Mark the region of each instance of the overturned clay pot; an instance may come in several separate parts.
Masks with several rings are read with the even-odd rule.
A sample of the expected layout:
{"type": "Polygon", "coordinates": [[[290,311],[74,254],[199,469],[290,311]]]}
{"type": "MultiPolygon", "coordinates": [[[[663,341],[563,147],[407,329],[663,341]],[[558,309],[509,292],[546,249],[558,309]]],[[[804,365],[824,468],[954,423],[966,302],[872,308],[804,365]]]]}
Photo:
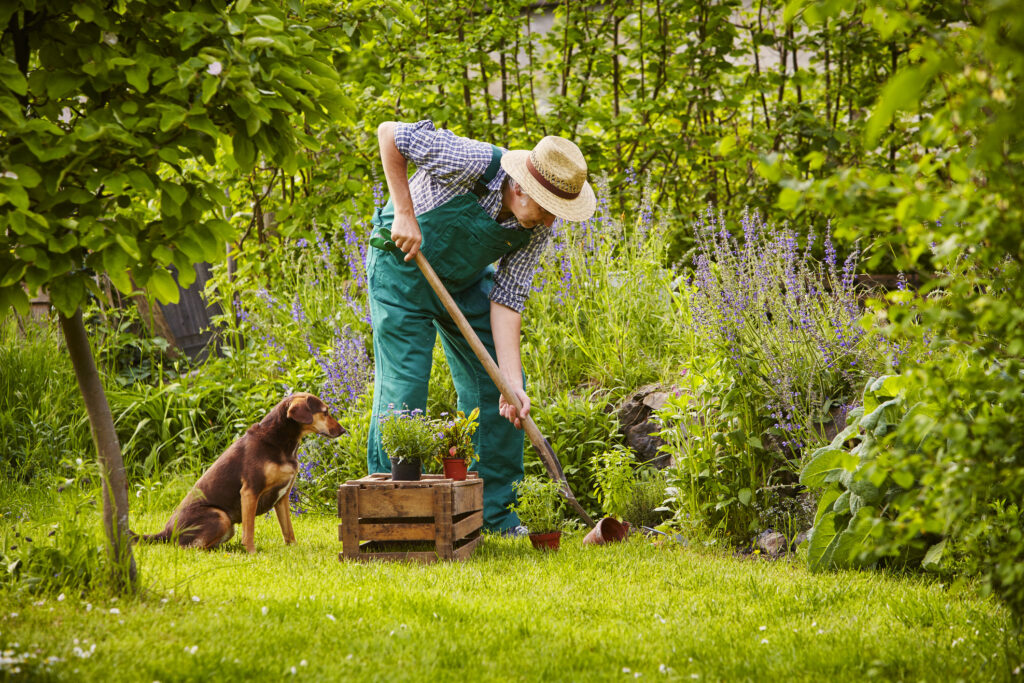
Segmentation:
{"type": "Polygon", "coordinates": [[[583,545],[602,545],[608,543],[620,541],[626,538],[628,531],[628,524],[624,524],[612,517],[605,517],[599,521],[593,529],[587,534],[583,540],[583,545]]]}

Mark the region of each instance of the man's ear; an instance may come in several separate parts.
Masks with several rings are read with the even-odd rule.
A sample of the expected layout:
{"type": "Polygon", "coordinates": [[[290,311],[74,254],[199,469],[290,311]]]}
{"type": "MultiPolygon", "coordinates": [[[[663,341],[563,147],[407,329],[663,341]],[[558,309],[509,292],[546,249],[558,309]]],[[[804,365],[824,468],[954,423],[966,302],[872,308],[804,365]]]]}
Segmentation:
{"type": "Polygon", "coordinates": [[[312,424],[313,420],[313,415],[311,410],[305,397],[296,397],[290,403],[287,412],[287,417],[301,424],[312,424]]]}

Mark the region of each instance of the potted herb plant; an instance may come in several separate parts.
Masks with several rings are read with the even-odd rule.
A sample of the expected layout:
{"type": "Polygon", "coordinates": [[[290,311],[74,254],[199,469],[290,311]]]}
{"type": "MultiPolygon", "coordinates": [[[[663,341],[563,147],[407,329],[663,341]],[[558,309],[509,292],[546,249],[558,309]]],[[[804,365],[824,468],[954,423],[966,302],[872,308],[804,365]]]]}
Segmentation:
{"type": "Polygon", "coordinates": [[[564,517],[564,503],[559,482],[531,475],[513,484],[517,495],[517,501],[509,507],[517,514],[522,524],[528,528],[531,543],[538,550],[557,550],[560,544],[561,528],[564,517]]]}
{"type": "Polygon", "coordinates": [[[435,444],[433,433],[421,410],[417,409],[412,411],[404,410],[393,410],[388,414],[380,418],[380,429],[382,444],[391,461],[392,481],[415,481],[421,479],[422,459],[430,456],[435,444]]]}
{"type": "Polygon", "coordinates": [[[479,408],[477,407],[467,416],[459,410],[454,418],[446,419],[442,413],[442,419],[435,422],[435,434],[436,442],[435,459],[442,464],[445,477],[458,481],[465,480],[469,465],[479,458],[474,449],[472,439],[478,425],[479,408]]]}

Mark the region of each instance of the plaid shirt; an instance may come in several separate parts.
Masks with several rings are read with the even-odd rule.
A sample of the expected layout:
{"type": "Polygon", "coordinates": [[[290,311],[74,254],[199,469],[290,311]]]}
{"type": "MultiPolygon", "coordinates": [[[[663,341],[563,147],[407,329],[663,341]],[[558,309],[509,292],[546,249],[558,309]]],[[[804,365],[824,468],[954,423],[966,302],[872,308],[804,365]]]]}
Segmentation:
{"type": "MultiPolygon", "coordinates": [[[[457,136],[445,129],[437,130],[431,121],[425,120],[414,124],[398,123],[394,131],[396,147],[405,158],[415,164],[417,168],[409,183],[414,212],[418,215],[441,205],[458,195],[470,192],[475,183],[484,173],[491,161],[491,148],[489,144],[457,136]]],[[[494,286],[490,293],[490,300],[521,313],[524,309],[538,261],[552,234],[552,229],[541,224],[531,230],[530,240],[526,245],[507,254],[500,259],[494,278],[494,286]]],[[[507,174],[500,167],[497,174],[487,186],[489,191],[480,201],[482,208],[493,218],[497,217],[502,205],[501,186],[507,174]]],[[[499,224],[506,229],[520,231],[524,230],[513,216],[499,224]]]]}

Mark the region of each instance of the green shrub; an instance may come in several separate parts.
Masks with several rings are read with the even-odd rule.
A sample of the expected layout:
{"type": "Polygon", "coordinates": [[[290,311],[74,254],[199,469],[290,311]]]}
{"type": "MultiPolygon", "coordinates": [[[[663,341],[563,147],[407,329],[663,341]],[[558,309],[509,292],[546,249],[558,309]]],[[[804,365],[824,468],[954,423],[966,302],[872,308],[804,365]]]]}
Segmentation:
{"type": "Polygon", "coordinates": [[[672,523],[690,533],[718,535],[735,542],[745,542],[760,525],[755,505],[759,491],[766,486],[770,486],[794,467],[787,454],[766,448],[759,435],[749,426],[758,423],[748,396],[743,389],[732,384],[727,364],[719,360],[701,381],[691,373],[678,393],[670,396],[666,404],[655,413],[663,428],[657,434],[667,442],[662,449],[673,457],[675,466],[667,471],[669,506],[673,511],[672,523]]]}
{"type": "Polygon", "coordinates": [[[560,530],[564,517],[564,500],[562,496],[560,483],[546,477],[529,476],[513,484],[517,497],[517,501],[508,507],[518,515],[521,523],[527,527],[531,533],[545,533],[560,530]]]}
{"type": "Polygon", "coordinates": [[[636,528],[643,526],[654,527],[664,518],[663,507],[666,497],[666,482],[661,472],[650,467],[638,466],[632,453],[624,447],[619,447],[593,457],[590,462],[594,473],[595,491],[599,498],[604,513],[628,522],[636,528]]]}
{"type": "MultiPolygon", "coordinates": [[[[593,471],[591,460],[595,456],[617,446],[621,447],[623,442],[614,413],[607,412],[602,402],[572,395],[566,392],[542,404],[535,403],[530,412],[540,431],[549,441],[562,467],[570,487],[580,503],[589,514],[594,515],[601,509],[592,481],[593,471]]],[[[528,442],[525,457],[525,470],[528,475],[546,476],[546,471],[538,453],[528,442]]]]}
{"type": "Polygon", "coordinates": [[[849,427],[809,460],[801,476],[802,483],[822,489],[815,525],[810,538],[809,558],[812,569],[891,562],[980,578],[983,587],[1003,600],[1019,618],[1024,616],[1024,490],[1024,400],[1019,389],[1024,367],[1018,362],[971,356],[965,366],[955,362],[954,352],[902,374],[872,380],[865,389],[863,410],[852,413],[849,427]]]}

